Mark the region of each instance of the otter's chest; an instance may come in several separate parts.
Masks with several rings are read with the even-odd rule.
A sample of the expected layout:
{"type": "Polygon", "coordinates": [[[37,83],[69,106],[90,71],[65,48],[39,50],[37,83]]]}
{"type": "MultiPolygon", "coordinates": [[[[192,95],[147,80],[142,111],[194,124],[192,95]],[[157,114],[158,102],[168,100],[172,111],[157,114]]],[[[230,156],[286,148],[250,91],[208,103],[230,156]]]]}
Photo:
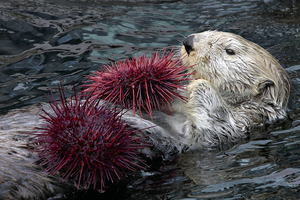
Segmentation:
{"type": "Polygon", "coordinates": [[[232,91],[228,91],[221,90],[220,92],[219,90],[221,96],[223,100],[229,107],[236,108],[240,107],[240,105],[245,103],[246,102],[253,101],[253,97],[252,99],[250,94],[249,96],[249,92],[245,93],[246,92],[232,91]]]}

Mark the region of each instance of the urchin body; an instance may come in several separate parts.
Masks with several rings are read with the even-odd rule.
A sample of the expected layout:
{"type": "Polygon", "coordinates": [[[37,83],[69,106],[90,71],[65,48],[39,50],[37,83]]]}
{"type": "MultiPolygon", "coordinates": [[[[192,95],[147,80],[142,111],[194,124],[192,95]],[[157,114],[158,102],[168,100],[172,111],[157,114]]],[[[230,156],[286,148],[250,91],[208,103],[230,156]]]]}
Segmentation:
{"type": "Polygon", "coordinates": [[[62,175],[62,180],[70,179],[78,181],[77,189],[82,188],[91,188],[95,189],[99,186],[101,191],[106,189],[107,183],[114,183],[126,176],[126,171],[134,171],[137,169],[144,169],[143,162],[139,157],[140,152],[139,150],[149,145],[143,142],[143,133],[139,130],[134,130],[126,123],[121,118],[123,110],[115,107],[111,107],[97,99],[91,99],[91,95],[77,94],[74,88],[74,96],[69,99],[66,98],[62,87],[59,87],[60,99],[59,103],[55,100],[53,94],[50,105],[52,110],[47,111],[43,108],[44,114],[40,116],[45,120],[40,127],[38,127],[34,135],[31,145],[39,158],[36,162],[45,167],[45,171],[54,176],[59,170],[62,175]]]}

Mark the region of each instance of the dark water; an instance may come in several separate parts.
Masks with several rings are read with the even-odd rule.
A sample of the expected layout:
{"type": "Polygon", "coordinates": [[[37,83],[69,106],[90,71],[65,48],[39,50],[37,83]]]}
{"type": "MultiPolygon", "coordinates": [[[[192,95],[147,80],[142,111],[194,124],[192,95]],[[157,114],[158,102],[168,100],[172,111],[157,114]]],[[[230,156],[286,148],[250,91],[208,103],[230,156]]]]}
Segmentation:
{"type": "MultiPolygon", "coordinates": [[[[126,180],[110,188],[106,194],[101,194],[94,191],[69,195],[68,199],[140,199],[300,199],[300,80],[300,3],[295,0],[229,0],[219,1],[215,0],[199,1],[141,1],[59,0],[1,0],[0,8],[0,113],[4,114],[9,110],[47,100],[44,94],[55,87],[61,81],[66,90],[71,90],[74,81],[76,86],[81,85],[85,75],[107,63],[145,53],[153,53],[167,46],[179,46],[184,37],[192,33],[210,30],[228,31],[238,34],[262,46],[275,56],[290,75],[293,86],[288,111],[291,119],[280,127],[266,127],[244,138],[237,144],[225,145],[216,149],[206,149],[187,153],[167,162],[157,158],[149,162],[151,167],[143,173],[130,175],[126,180]]],[[[53,199],[61,199],[60,194],[53,199]]]]}

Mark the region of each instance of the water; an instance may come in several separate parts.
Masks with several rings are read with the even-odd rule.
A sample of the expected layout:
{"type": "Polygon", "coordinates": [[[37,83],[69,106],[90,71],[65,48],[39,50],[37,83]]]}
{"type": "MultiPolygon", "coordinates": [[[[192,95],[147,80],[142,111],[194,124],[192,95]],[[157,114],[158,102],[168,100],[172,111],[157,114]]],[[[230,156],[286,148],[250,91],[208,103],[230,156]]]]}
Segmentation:
{"type": "MultiPolygon", "coordinates": [[[[244,1],[240,0],[174,1],[126,1],[74,0],[65,1],[51,0],[1,0],[0,8],[0,113],[4,114],[13,109],[47,100],[45,93],[49,94],[50,89],[54,89],[60,81],[71,95],[73,82],[77,86],[81,85],[85,75],[107,63],[145,53],[153,53],[166,47],[178,46],[187,34],[209,30],[229,31],[238,34],[262,46],[275,56],[290,75],[293,84],[288,111],[290,118],[283,126],[266,127],[262,130],[255,130],[236,144],[228,144],[221,147],[188,152],[168,161],[158,158],[148,161],[150,168],[141,173],[129,175],[127,179],[111,187],[104,195],[95,191],[79,192],[67,195],[67,199],[227,199],[297,199],[300,194],[300,123],[299,119],[300,109],[300,78],[300,4],[295,0],[282,1],[278,0],[258,0],[244,1]]],[[[59,194],[53,199],[63,199],[59,194]]]]}

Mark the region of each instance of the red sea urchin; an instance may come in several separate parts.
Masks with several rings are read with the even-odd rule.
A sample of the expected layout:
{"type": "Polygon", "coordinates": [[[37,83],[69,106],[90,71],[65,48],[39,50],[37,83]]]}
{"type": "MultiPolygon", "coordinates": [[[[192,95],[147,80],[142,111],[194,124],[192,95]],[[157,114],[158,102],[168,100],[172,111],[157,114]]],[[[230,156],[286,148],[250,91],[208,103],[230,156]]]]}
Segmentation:
{"type": "Polygon", "coordinates": [[[101,190],[104,189],[107,181],[113,182],[120,179],[126,175],[125,170],[135,171],[137,169],[144,169],[145,163],[139,157],[139,150],[149,145],[143,141],[142,131],[134,130],[121,119],[122,114],[122,110],[115,108],[110,108],[100,102],[96,99],[92,100],[88,97],[84,101],[82,95],[75,96],[67,100],[61,87],[60,90],[60,104],[55,100],[52,93],[53,100],[50,104],[54,113],[52,114],[44,110],[45,115],[41,116],[44,120],[39,132],[35,134],[35,144],[38,144],[35,149],[38,154],[40,165],[46,166],[46,171],[53,175],[59,171],[63,174],[62,179],[64,180],[70,178],[78,180],[78,190],[80,185],[89,188],[91,184],[95,188],[98,182],[101,186],[101,190]]]}
{"type": "Polygon", "coordinates": [[[170,102],[174,101],[174,97],[183,101],[187,99],[179,93],[178,89],[183,89],[184,85],[183,81],[189,80],[187,77],[188,74],[183,72],[189,67],[183,65],[177,66],[183,58],[179,57],[173,60],[174,53],[165,51],[161,57],[157,51],[152,57],[148,58],[145,53],[142,57],[131,58],[133,59],[126,58],[124,62],[120,61],[111,65],[105,65],[102,71],[93,72],[93,74],[86,77],[88,84],[83,86],[88,87],[84,92],[93,92],[93,98],[99,98],[114,104],[119,104],[129,109],[133,109],[133,116],[135,113],[138,108],[142,117],[142,108],[150,115],[152,119],[152,107],[161,110],[162,105],[168,113],[172,114],[170,110],[171,106],[170,102]]]}

